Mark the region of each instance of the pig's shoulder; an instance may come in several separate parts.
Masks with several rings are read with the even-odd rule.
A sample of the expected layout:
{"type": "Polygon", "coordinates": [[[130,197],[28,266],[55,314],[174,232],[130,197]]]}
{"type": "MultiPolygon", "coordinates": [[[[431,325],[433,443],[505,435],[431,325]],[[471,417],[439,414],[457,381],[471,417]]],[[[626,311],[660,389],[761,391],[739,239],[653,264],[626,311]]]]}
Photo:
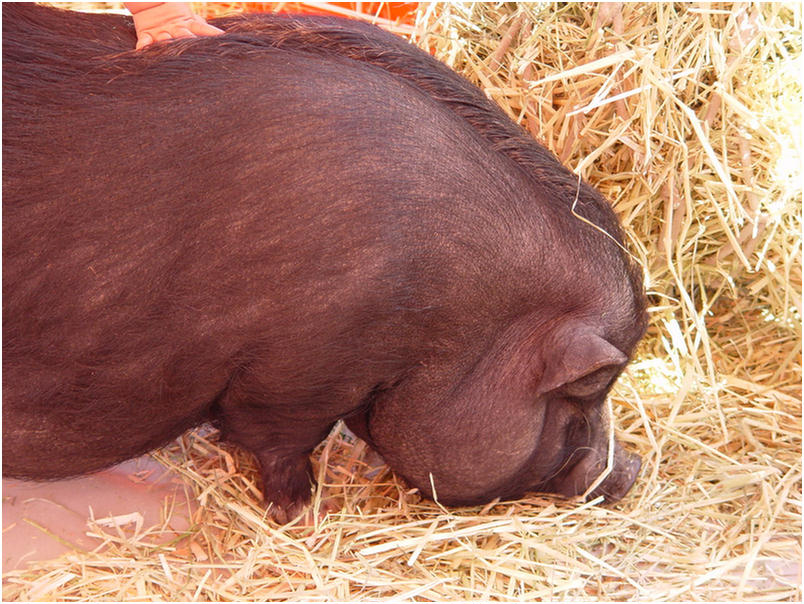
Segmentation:
{"type": "Polygon", "coordinates": [[[378,27],[353,20],[329,17],[262,15],[244,15],[215,21],[233,38],[251,39],[253,44],[264,44],[276,48],[319,56],[324,59],[344,58],[358,64],[364,64],[379,68],[414,87],[461,118],[488,144],[488,148],[512,160],[541,196],[555,200],[567,209],[572,203],[586,217],[612,234],[619,233],[619,227],[608,202],[594,190],[561,164],[551,152],[532,138],[526,131],[512,120],[476,86],[436,59],[407,41],[378,27]]]}
{"type": "Polygon", "coordinates": [[[317,55],[324,59],[337,57],[379,68],[415,87],[462,119],[488,144],[488,148],[512,160],[539,196],[553,200],[567,211],[573,203],[581,214],[616,237],[620,237],[619,226],[608,202],[591,187],[562,165],[554,155],[511,119],[476,86],[433,57],[402,38],[369,24],[352,20],[328,17],[303,17],[268,15],[248,15],[220,20],[217,24],[233,36],[250,36],[274,47],[317,55]]]}
{"type": "Polygon", "coordinates": [[[555,157],[515,123],[477,87],[436,59],[407,41],[376,26],[353,20],[328,17],[313,17],[266,15],[248,15],[215,21],[232,36],[251,37],[275,48],[304,52],[330,59],[338,57],[380,68],[414,86],[464,119],[496,148],[517,161],[565,171],[555,157]]]}

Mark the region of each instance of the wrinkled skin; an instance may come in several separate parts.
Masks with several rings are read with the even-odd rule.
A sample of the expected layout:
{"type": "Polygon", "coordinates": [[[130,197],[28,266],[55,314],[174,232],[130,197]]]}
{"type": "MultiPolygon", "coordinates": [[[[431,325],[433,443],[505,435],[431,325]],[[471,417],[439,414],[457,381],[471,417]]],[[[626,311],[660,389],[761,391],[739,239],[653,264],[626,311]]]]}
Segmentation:
{"type": "MultiPolygon", "coordinates": [[[[471,504],[538,491],[572,496],[584,493],[606,465],[610,428],[603,401],[644,331],[644,300],[639,275],[617,243],[623,237],[606,200],[568,171],[470,84],[406,42],[369,25],[335,19],[264,16],[216,20],[226,35],[156,44],[134,53],[131,21],[121,17],[67,13],[41,6],[3,6],[3,474],[44,480],[90,472],[146,452],[205,420],[215,420],[225,438],[253,452],[261,465],[265,498],[283,519],[297,513],[310,498],[309,453],[341,418],[411,484],[445,504],[471,504]]],[[[640,461],[616,445],[613,470],[595,492],[612,501],[624,496],[637,475],[640,461]]]]}

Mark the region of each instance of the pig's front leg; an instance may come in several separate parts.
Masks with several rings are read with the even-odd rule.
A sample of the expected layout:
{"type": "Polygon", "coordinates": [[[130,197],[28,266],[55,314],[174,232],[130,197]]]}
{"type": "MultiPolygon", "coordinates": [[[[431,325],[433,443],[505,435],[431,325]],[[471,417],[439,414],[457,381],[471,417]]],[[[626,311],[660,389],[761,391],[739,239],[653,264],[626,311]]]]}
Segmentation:
{"type": "MultiPolygon", "coordinates": [[[[315,445],[300,451],[283,451],[270,448],[255,452],[261,468],[264,502],[274,520],[280,524],[284,524],[292,520],[303,512],[310,502],[312,488],[315,482],[310,461],[310,455],[315,445]]],[[[323,435],[316,443],[323,439],[323,435]]]]}
{"type": "Polygon", "coordinates": [[[287,406],[280,407],[257,403],[228,400],[218,405],[216,416],[223,440],[237,444],[255,455],[260,464],[264,501],[274,519],[281,524],[288,522],[304,511],[311,498],[311,490],[315,482],[310,461],[311,452],[328,434],[335,422],[313,417],[300,418],[291,414],[287,406]]]}

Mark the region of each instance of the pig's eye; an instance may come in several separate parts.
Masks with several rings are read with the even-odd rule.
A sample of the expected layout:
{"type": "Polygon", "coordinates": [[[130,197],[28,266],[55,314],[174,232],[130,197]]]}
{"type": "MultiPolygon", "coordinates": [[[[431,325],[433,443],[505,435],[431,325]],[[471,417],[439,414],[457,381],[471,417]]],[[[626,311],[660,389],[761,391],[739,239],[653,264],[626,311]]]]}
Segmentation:
{"type": "Polygon", "coordinates": [[[589,441],[591,433],[590,427],[587,419],[585,415],[581,414],[570,419],[565,428],[565,446],[578,445],[589,441]]]}
{"type": "Polygon", "coordinates": [[[584,376],[574,381],[564,385],[563,391],[566,395],[581,399],[587,399],[595,396],[604,394],[607,389],[613,382],[620,368],[607,366],[584,376]]]}

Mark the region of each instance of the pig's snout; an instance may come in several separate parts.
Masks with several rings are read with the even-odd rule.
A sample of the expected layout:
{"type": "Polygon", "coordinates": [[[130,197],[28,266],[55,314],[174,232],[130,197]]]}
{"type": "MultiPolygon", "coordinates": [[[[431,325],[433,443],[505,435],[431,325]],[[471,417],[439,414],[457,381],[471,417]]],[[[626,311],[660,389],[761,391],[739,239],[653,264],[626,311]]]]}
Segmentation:
{"type": "MultiPolygon", "coordinates": [[[[591,448],[565,476],[556,479],[548,485],[547,492],[555,492],[568,497],[572,497],[584,494],[604,471],[607,465],[607,446],[599,448],[591,448]]],[[[623,498],[633,486],[641,467],[641,460],[639,456],[628,452],[623,449],[619,442],[615,441],[614,448],[613,466],[610,473],[606,477],[590,494],[589,498],[604,496],[606,503],[613,503],[623,498]]]]}
{"type": "MultiPolygon", "coordinates": [[[[591,498],[603,495],[607,503],[612,503],[620,500],[630,491],[639,473],[641,466],[641,458],[637,455],[624,450],[619,442],[614,443],[615,450],[612,470],[602,483],[590,494],[591,498]]],[[[606,467],[604,461],[602,469],[606,467]]]]}

